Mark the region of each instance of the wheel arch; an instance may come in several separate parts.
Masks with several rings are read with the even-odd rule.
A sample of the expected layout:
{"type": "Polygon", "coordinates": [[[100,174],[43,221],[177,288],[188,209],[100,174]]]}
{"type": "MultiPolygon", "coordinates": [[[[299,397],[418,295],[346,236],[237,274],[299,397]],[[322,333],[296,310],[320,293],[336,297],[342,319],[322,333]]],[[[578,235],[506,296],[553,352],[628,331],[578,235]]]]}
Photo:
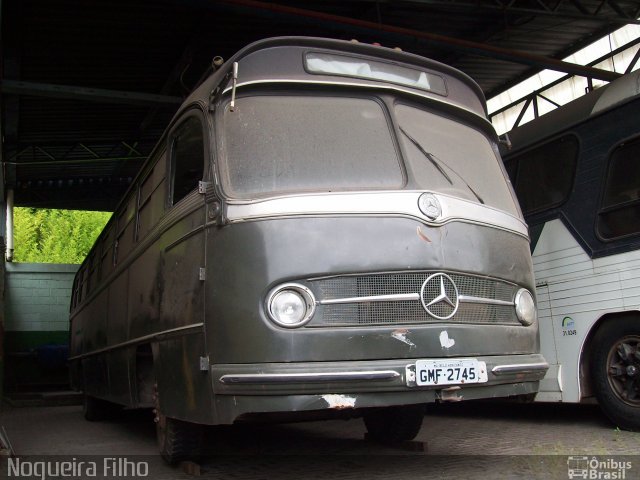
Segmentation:
{"type": "Polygon", "coordinates": [[[133,374],[134,383],[133,388],[135,389],[132,396],[133,397],[137,407],[152,407],[154,404],[154,367],[156,355],[152,347],[151,343],[144,343],[136,346],[135,355],[135,364],[133,374]]]}
{"type": "Polygon", "coordinates": [[[579,373],[580,395],[580,401],[584,401],[587,397],[593,397],[593,392],[590,367],[593,340],[599,330],[606,324],[616,321],[632,318],[640,321],[640,310],[627,310],[629,311],[612,312],[602,315],[591,327],[583,342],[580,352],[579,361],[579,373]]]}

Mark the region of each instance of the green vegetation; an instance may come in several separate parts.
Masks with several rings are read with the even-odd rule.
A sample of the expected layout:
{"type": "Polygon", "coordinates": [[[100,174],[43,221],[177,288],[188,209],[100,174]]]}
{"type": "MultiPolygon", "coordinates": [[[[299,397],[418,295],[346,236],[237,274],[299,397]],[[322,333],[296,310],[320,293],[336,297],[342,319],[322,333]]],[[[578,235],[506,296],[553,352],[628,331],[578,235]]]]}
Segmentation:
{"type": "Polygon", "coordinates": [[[19,262],[48,263],[67,263],[76,264],[81,263],[86,256],[111,215],[109,212],[36,209],[32,208],[15,208],[14,213],[15,237],[14,244],[14,261],[19,262]]]}

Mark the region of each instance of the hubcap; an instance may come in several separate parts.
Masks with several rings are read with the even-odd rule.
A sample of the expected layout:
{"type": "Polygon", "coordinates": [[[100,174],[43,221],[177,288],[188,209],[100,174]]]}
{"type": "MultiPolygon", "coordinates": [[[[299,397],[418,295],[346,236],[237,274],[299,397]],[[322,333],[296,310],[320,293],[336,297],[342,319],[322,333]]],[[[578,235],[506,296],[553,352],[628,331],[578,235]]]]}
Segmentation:
{"type": "Polygon", "coordinates": [[[621,338],[614,344],[610,350],[607,358],[608,374],[608,379],[612,390],[619,399],[630,406],[636,407],[640,407],[640,336],[632,335],[621,338]]]}

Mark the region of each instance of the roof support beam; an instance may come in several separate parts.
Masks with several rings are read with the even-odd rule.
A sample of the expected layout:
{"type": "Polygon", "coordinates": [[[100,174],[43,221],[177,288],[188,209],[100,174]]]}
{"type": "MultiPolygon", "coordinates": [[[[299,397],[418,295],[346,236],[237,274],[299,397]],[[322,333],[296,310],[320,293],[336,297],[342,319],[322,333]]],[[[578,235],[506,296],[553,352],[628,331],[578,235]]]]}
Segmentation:
{"type": "Polygon", "coordinates": [[[256,0],[218,0],[218,4],[223,3],[248,8],[270,14],[289,16],[308,19],[328,25],[339,26],[342,30],[347,25],[351,31],[359,31],[368,34],[384,35],[390,38],[415,41],[421,41],[444,48],[471,54],[498,59],[511,62],[530,65],[541,68],[607,81],[611,81],[622,76],[620,74],[591,67],[587,67],[547,57],[532,54],[464,40],[402,27],[380,24],[373,22],[287,6],[279,4],[272,4],[256,0]]]}
{"type": "MultiPolygon", "coordinates": [[[[2,67],[0,74],[2,78],[7,78],[19,79],[21,75],[21,60],[18,46],[22,44],[22,33],[18,22],[9,22],[3,21],[1,36],[2,41],[0,46],[2,67]]],[[[20,98],[15,96],[2,96],[2,100],[4,123],[2,131],[2,141],[0,159],[5,160],[7,151],[17,144],[20,130],[19,126],[20,114],[20,98]]],[[[23,13],[23,6],[21,2],[6,2],[0,6],[2,10],[0,14],[6,18],[19,18],[23,13]]],[[[4,199],[4,185],[13,182],[16,177],[16,170],[9,165],[5,165],[3,169],[3,182],[1,199],[4,199]]]]}
{"type": "Polygon", "coordinates": [[[561,0],[556,4],[554,8],[550,8],[546,3],[538,0],[539,9],[532,4],[525,1],[526,6],[518,6],[516,2],[503,0],[473,2],[469,0],[411,0],[417,3],[445,7],[451,4],[467,8],[472,7],[487,10],[499,11],[508,14],[520,15],[525,14],[571,20],[580,20],[605,24],[616,23],[620,25],[640,25],[640,21],[631,13],[625,12],[618,6],[614,7],[612,2],[608,2],[615,15],[601,13],[600,9],[591,11],[578,0],[573,0],[568,3],[561,0]],[[559,8],[565,3],[572,6],[578,11],[572,11],[565,8],[559,8]]]}
{"type": "MultiPolygon", "coordinates": [[[[200,27],[198,27],[196,34],[194,34],[183,51],[180,57],[161,88],[160,95],[167,95],[178,81],[183,73],[188,69],[192,62],[195,54],[199,39],[200,27]]],[[[136,134],[136,138],[142,137],[153,121],[158,112],[158,106],[154,105],[147,113],[142,121],[136,134]]]]}
{"type": "MultiPolygon", "coordinates": [[[[524,102],[525,102],[523,109],[527,108],[529,104],[528,102],[531,98],[540,97],[558,107],[560,107],[560,105],[543,95],[541,93],[549,90],[554,87],[571,78],[571,75],[566,75],[546,85],[539,89],[532,92],[493,112],[488,113],[490,121],[494,117],[524,102]]],[[[613,57],[639,44],[640,44],[640,38],[637,38],[609,53],[589,63],[589,65],[597,64],[613,57]]],[[[635,55],[625,73],[629,73],[640,56],[640,49],[635,55]]],[[[517,122],[513,128],[515,128],[520,120],[524,113],[521,113],[517,122]]],[[[592,90],[592,85],[590,85],[588,89],[592,90]]]]}
{"type": "MultiPolygon", "coordinates": [[[[5,180],[6,172],[4,167],[5,133],[4,121],[5,121],[4,113],[0,110],[0,245],[1,248],[5,245],[6,229],[5,186],[5,180]]],[[[0,1],[0,76],[4,75],[4,58],[6,46],[5,43],[5,33],[3,30],[4,21],[3,14],[5,10],[1,0],[0,1]]],[[[0,331],[4,331],[4,314],[0,318],[0,331]]],[[[0,275],[4,275],[2,262],[5,260],[4,255],[0,264],[0,275]]],[[[3,295],[0,299],[0,308],[4,309],[3,295]]],[[[4,290],[4,281],[0,278],[0,289],[4,290]]],[[[3,376],[4,370],[3,365],[0,365],[0,376],[3,376]]],[[[0,396],[3,392],[3,388],[0,384],[0,396]]],[[[4,103],[0,95],[0,106],[4,103]]]]}
{"type": "Polygon", "coordinates": [[[633,69],[640,58],[640,49],[638,49],[638,50],[630,62],[625,72],[625,74],[630,73],[633,69]]]}
{"type": "MultiPolygon", "coordinates": [[[[637,16],[633,16],[633,12],[626,12],[609,0],[610,8],[615,11],[615,15],[601,13],[599,10],[590,11],[578,0],[574,0],[565,4],[573,6],[561,8],[565,0],[559,0],[553,8],[540,0],[533,3],[525,1],[525,6],[519,6],[512,0],[404,0],[408,3],[435,7],[450,11],[460,11],[479,10],[499,12],[508,15],[531,15],[549,17],[560,19],[588,21],[603,24],[640,24],[640,20],[636,20],[637,16]]],[[[378,4],[382,3],[391,4],[391,0],[360,0],[365,2],[378,4]]]]}
{"type": "Polygon", "coordinates": [[[120,91],[64,85],[20,81],[16,80],[3,79],[0,83],[0,91],[4,94],[11,94],[55,98],[63,98],[75,100],[81,100],[106,103],[115,103],[146,106],[151,105],[178,105],[182,103],[183,99],[179,97],[152,94],[137,92],[120,91]]]}

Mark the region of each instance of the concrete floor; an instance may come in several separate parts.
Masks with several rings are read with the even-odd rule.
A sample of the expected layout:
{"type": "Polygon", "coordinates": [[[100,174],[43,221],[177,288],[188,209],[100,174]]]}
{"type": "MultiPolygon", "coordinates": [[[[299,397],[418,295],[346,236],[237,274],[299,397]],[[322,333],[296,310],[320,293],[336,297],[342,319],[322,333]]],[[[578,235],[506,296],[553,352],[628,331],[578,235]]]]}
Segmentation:
{"type": "MultiPolygon", "coordinates": [[[[214,428],[207,431],[207,453],[201,463],[204,478],[237,479],[287,479],[316,478],[349,479],[390,478],[394,479],[435,478],[568,478],[567,456],[596,457],[602,461],[611,458],[632,462],[631,469],[625,469],[625,479],[640,478],[640,433],[621,431],[613,427],[594,405],[483,403],[469,403],[434,406],[427,415],[417,440],[424,442],[426,452],[390,448],[363,441],[364,427],[360,420],[214,428]]],[[[192,478],[180,468],[167,467],[156,454],[155,429],[149,412],[127,412],[112,421],[91,423],[84,421],[80,407],[46,407],[2,408],[0,419],[18,455],[53,456],[46,459],[85,459],[121,455],[131,460],[147,462],[151,478],[192,478]]]]}

